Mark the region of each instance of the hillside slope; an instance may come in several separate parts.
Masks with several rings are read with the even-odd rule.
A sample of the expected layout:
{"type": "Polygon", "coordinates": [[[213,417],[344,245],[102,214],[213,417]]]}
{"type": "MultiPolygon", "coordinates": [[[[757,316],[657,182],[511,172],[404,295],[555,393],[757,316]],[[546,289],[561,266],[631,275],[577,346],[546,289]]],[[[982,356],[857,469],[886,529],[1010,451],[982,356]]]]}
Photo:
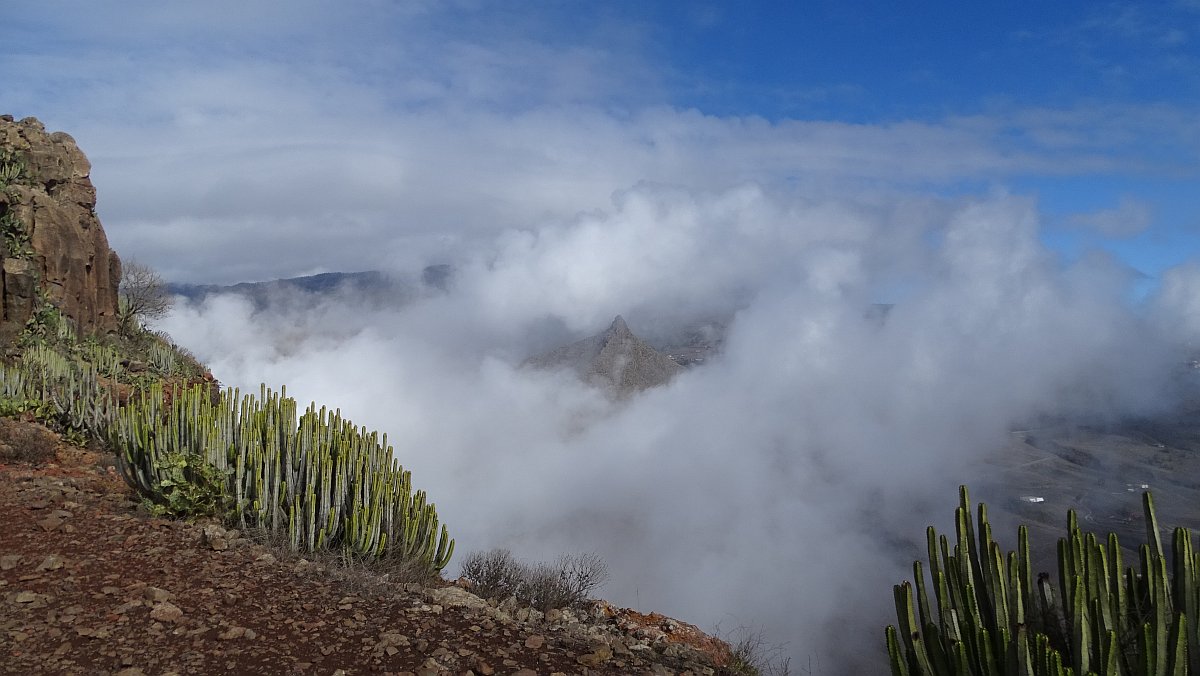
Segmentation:
{"type": "Polygon", "coordinates": [[[0,585],[0,673],[23,674],[46,673],[70,674],[257,673],[571,674],[717,673],[729,649],[691,626],[660,616],[646,616],[598,602],[586,614],[552,610],[547,614],[483,600],[455,585],[422,586],[294,557],[221,528],[147,517],[101,454],[58,444],[53,435],[33,424],[5,420],[0,425],[0,444],[11,449],[13,444],[56,445],[54,462],[0,464],[0,585]]]}

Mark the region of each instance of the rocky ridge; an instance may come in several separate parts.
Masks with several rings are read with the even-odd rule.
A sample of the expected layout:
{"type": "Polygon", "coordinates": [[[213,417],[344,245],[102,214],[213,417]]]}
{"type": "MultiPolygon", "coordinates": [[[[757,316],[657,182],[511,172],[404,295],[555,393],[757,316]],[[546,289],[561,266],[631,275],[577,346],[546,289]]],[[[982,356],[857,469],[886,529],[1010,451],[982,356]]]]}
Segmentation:
{"type": "Polygon", "coordinates": [[[5,220],[4,246],[0,248],[0,335],[11,336],[18,332],[37,309],[40,295],[73,320],[81,331],[92,333],[114,331],[117,327],[117,294],[121,269],[119,257],[111,249],[95,211],[96,191],[90,180],[91,165],[71,136],[63,132],[48,133],[42,123],[32,116],[15,122],[11,115],[0,115],[0,149],[10,168],[21,167],[21,173],[0,189],[0,219],[5,220]]]}

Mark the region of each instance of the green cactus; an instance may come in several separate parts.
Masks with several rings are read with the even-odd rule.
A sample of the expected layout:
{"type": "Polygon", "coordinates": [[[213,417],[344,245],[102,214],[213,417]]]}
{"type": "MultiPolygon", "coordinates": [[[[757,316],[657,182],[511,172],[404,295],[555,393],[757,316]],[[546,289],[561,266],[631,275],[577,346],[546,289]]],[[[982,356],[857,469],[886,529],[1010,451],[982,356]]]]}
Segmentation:
{"type": "MultiPolygon", "coordinates": [[[[128,377],[119,352],[94,340],[79,343],[68,321],[45,322],[40,338],[29,345],[16,364],[0,364],[0,411],[36,410],[64,430],[106,440],[116,453],[118,470],[130,486],[163,513],[185,517],[190,504],[204,510],[228,503],[228,518],[244,528],[256,528],[283,535],[296,551],[333,550],[351,555],[415,562],[435,572],[447,566],[455,545],[423,491],[413,491],[410,473],[397,462],[386,437],[354,425],[337,411],[311,406],[299,416],[296,400],[262,386],[257,397],[231,389],[215,397],[206,384],[166,390],[159,381],[141,389],[122,406],[117,403],[110,384],[128,377]],[[227,500],[210,499],[208,485],[217,486],[227,500]]],[[[152,366],[165,371],[175,368],[169,350],[150,350],[152,366]]]]}
{"type": "Polygon", "coordinates": [[[889,625],[884,637],[893,674],[1015,674],[1037,676],[1052,674],[1085,674],[1139,676],[1200,675],[1200,632],[1195,614],[1200,603],[1197,574],[1200,569],[1200,555],[1193,551],[1190,532],[1180,527],[1173,532],[1170,560],[1164,553],[1151,493],[1142,496],[1148,542],[1140,547],[1138,567],[1124,567],[1121,548],[1115,533],[1102,540],[1080,530],[1074,511],[1068,512],[1067,535],[1058,542],[1058,592],[1045,574],[1032,581],[1027,528],[1019,527],[1017,550],[1005,556],[993,539],[985,505],[978,506],[978,529],[972,520],[967,489],[961,486],[956,518],[956,544],[951,552],[946,536],[938,536],[933,527],[927,530],[929,573],[936,600],[937,618],[926,598],[924,572],[920,561],[914,565],[915,585],[906,582],[895,587],[898,627],[889,625]]]}
{"type": "Polygon", "coordinates": [[[242,526],[284,534],[289,545],[296,551],[339,550],[353,556],[388,557],[419,562],[434,572],[447,566],[454,548],[444,524],[439,531],[436,510],[422,491],[412,492],[410,474],[394,461],[394,450],[377,433],[356,427],[337,412],[311,406],[299,417],[295,400],[262,387],[258,397],[227,389],[214,403],[206,388],[198,386],[172,393],[170,407],[164,407],[161,387],[153,387],[137,402],[126,407],[113,430],[112,444],[122,450],[120,467],[129,484],[153,500],[163,500],[153,489],[162,482],[156,470],[170,454],[196,455],[228,474],[226,489],[235,507],[232,517],[242,526]]]}
{"type": "Polygon", "coordinates": [[[110,391],[101,385],[95,367],[88,362],[70,358],[57,350],[44,345],[33,345],[25,351],[18,362],[6,369],[6,375],[5,395],[24,401],[36,402],[40,419],[73,437],[100,439],[114,416],[115,402],[110,391]]]}

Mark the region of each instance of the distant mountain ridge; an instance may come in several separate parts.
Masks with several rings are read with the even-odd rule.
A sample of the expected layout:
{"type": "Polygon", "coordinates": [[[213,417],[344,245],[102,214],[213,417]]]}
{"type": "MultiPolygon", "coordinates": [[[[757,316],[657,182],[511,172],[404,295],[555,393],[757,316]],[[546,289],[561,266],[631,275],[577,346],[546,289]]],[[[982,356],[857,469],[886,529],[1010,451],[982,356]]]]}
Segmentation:
{"type": "MultiPolygon", "coordinates": [[[[525,364],[530,365],[562,352],[574,350],[572,359],[582,359],[578,354],[590,354],[589,359],[609,360],[607,365],[594,365],[596,372],[589,376],[587,372],[592,367],[572,366],[585,379],[612,381],[617,393],[652,387],[666,381],[677,368],[702,364],[721,350],[732,317],[716,315],[665,329],[660,323],[648,342],[632,334],[623,317],[618,315],[607,331],[579,342],[527,359],[525,364]],[[621,345],[634,365],[634,371],[627,377],[612,355],[625,354],[616,348],[621,345]],[[604,352],[605,338],[611,332],[618,338],[609,352],[604,352]]],[[[257,282],[243,282],[229,285],[172,283],[167,285],[168,292],[194,303],[219,295],[237,295],[251,300],[258,312],[271,308],[287,310],[305,307],[333,295],[365,302],[369,306],[382,307],[402,305],[425,295],[451,293],[456,282],[456,268],[448,264],[434,264],[424,267],[419,274],[392,275],[378,271],[335,272],[257,282]]]]}
{"type": "Polygon", "coordinates": [[[666,355],[659,352],[633,334],[622,317],[618,315],[606,330],[596,335],[527,359],[522,366],[541,369],[570,369],[585,381],[619,398],[627,397],[637,392],[665,384],[684,368],[666,355]]]}
{"type": "Polygon", "coordinates": [[[324,293],[347,287],[376,288],[389,283],[389,278],[379,271],[365,271],[349,273],[336,272],[258,282],[243,282],[229,285],[172,283],[167,285],[168,292],[193,300],[199,300],[214,294],[235,293],[252,296],[279,290],[292,290],[310,293],[324,293]]]}
{"type": "Polygon", "coordinates": [[[453,279],[453,268],[447,264],[427,266],[422,272],[420,281],[390,275],[379,271],[335,272],[257,282],[244,282],[228,285],[171,283],[166,286],[169,292],[193,302],[200,302],[213,295],[236,294],[250,299],[258,309],[263,309],[282,299],[293,299],[298,296],[312,296],[345,293],[364,299],[380,301],[409,301],[423,290],[445,291],[453,279]]]}

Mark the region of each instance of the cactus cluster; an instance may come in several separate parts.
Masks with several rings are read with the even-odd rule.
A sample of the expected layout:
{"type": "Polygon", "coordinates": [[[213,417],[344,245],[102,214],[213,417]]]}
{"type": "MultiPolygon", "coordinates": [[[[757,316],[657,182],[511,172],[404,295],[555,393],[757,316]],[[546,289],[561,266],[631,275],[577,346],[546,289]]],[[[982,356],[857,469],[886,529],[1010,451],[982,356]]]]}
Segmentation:
{"type": "MultiPolygon", "coordinates": [[[[115,347],[94,341],[77,342],[67,322],[47,322],[39,339],[28,346],[16,363],[0,364],[0,415],[29,411],[78,440],[90,438],[106,441],[117,454],[117,464],[128,484],[162,513],[176,516],[211,510],[245,528],[260,529],[285,538],[294,551],[333,550],[353,556],[395,560],[437,571],[447,566],[455,545],[424,492],[412,488],[410,473],[398,464],[386,436],[357,427],[338,412],[311,406],[300,415],[295,399],[263,387],[257,397],[232,390],[218,393],[207,383],[167,388],[156,377],[120,405],[113,392],[113,383],[142,380],[125,370],[128,362],[115,347]]],[[[193,370],[194,359],[185,353],[175,357],[166,341],[156,341],[149,351],[149,366],[163,374],[193,370]]]]}
{"type": "Polygon", "coordinates": [[[110,390],[100,384],[97,369],[92,363],[68,358],[58,351],[43,345],[34,345],[26,350],[16,365],[0,365],[0,392],[9,403],[22,403],[22,408],[31,409],[41,407],[48,422],[54,423],[64,431],[98,439],[103,437],[113,419],[116,403],[110,390]]]}
{"type": "Polygon", "coordinates": [[[1048,575],[1031,576],[1028,529],[1019,527],[1017,550],[1005,554],[993,539],[985,505],[979,504],[977,529],[966,487],[960,487],[960,504],[956,511],[956,537],[953,543],[930,527],[927,532],[931,597],[921,561],[914,562],[914,583],[905,582],[894,588],[898,625],[886,627],[885,637],[893,675],[954,674],[1038,676],[1072,674],[1143,676],[1200,674],[1200,625],[1195,617],[1200,599],[1200,553],[1193,552],[1190,532],[1185,528],[1175,528],[1171,557],[1164,554],[1151,493],[1143,494],[1147,542],[1139,546],[1137,566],[1124,567],[1122,549],[1114,533],[1103,539],[1080,530],[1074,510],[1068,513],[1067,535],[1058,542],[1058,584],[1053,584],[1048,575]]]}
{"type": "Polygon", "coordinates": [[[83,344],[81,348],[82,353],[81,358],[94,366],[98,374],[106,378],[113,379],[119,378],[124,374],[123,358],[119,350],[112,346],[95,341],[90,341],[83,344]]]}
{"type": "Polygon", "coordinates": [[[149,362],[151,366],[160,372],[169,374],[175,372],[176,368],[176,359],[177,353],[170,345],[159,342],[156,342],[151,345],[149,352],[149,362]]]}
{"type": "Polygon", "coordinates": [[[120,410],[109,439],[118,452],[118,465],[129,484],[155,501],[166,500],[162,488],[170,457],[196,457],[223,473],[238,525],[284,535],[293,551],[335,550],[358,556],[417,562],[433,571],[444,569],[452,555],[453,543],[423,491],[412,491],[410,473],[399,465],[385,436],[356,427],[337,412],[311,406],[300,416],[295,399],[263,387],[257,397],[230,388],[215,398],[207,387],[197,386],[164,396],[161,385],[154,385],[146,396],[120,410]]]}

